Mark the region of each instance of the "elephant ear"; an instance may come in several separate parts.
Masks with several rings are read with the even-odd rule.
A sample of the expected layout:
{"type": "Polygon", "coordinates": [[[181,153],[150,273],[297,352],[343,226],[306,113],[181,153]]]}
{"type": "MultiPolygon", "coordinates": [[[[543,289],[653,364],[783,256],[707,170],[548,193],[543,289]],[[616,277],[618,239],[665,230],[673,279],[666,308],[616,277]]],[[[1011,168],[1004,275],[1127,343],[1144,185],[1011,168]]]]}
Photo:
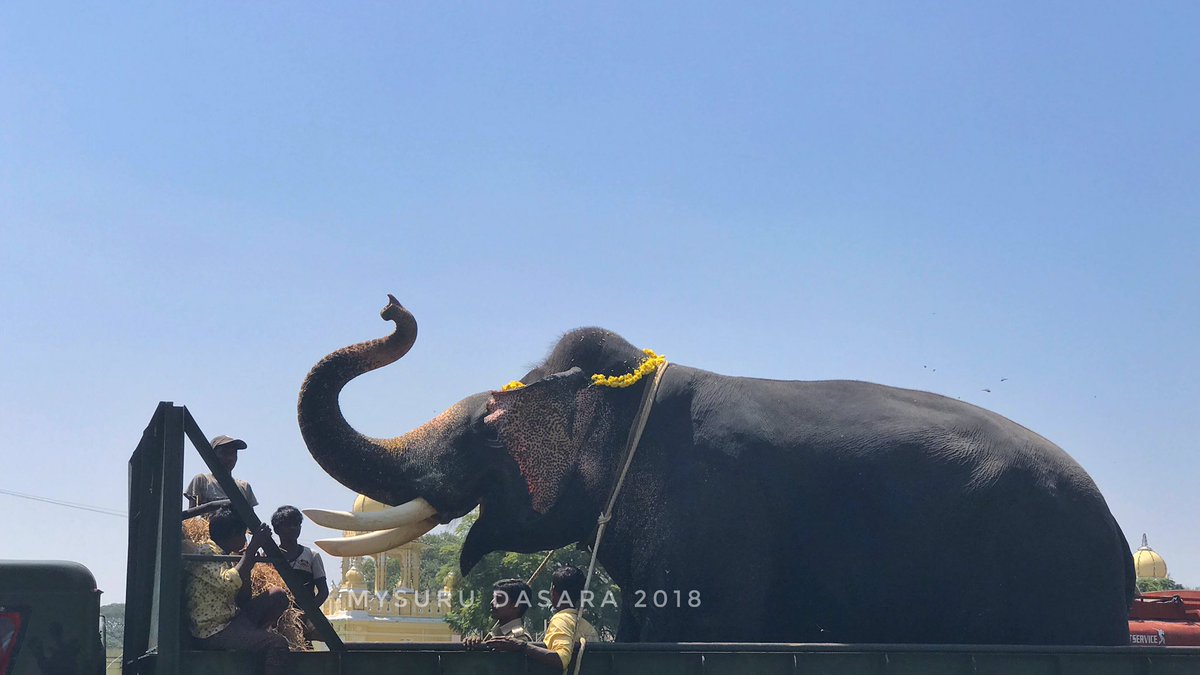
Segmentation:
{"type": "Polygon", "coordinates": [[[488,404],[486,422],[497,434],[508,452],[516,462],[529,492],[532,508],[543,515],[557,500],[575,461],[580,440],[578,434],[580,417],[577,399],[587,387],[588,380],[579,367],[554,374],[521,388],[494,393],[488,404]]]}

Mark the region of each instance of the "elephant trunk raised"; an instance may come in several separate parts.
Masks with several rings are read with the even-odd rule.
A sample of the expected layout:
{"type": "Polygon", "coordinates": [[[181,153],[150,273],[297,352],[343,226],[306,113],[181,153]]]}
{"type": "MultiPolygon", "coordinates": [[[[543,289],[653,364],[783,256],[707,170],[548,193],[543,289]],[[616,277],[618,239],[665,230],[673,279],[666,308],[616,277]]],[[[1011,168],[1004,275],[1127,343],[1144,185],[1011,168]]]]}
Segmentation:
{"type": "Polygon", "coordinates": [[[321,467],[342,484],[381,502],[400,505],[379,513],[357,514],[313,509],[304,511],[315,522],[326,527],[370,533],[331,541],[325,549],[339,555],[361,555],[394,548],[422,535],[440,522],[439,509],[416,492],[430,479],[432,457],[436,458],[444,439],[442,431],[462,417],[462,403],[428,423],[402,436],[386,439],[369,438],[352,428],[341,412],[338,397],[345,384],[359,375],[394,363],[410,350],[417,336],[417,325],[413,316],[390,294],[389,303],[381,312],[382,318],[396,323],[395,331],[387,337],[352,345],[329,354],[312,368],[301,389],[298,405],[299,426],[306,445],[321,467]]]}

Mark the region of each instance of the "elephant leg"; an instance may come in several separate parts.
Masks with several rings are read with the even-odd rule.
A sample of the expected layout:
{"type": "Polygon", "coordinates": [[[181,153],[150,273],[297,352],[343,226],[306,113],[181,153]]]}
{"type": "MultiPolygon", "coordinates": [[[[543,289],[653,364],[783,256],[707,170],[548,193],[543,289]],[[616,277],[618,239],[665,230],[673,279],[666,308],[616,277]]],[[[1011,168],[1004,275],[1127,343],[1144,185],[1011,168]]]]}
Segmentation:
{"type": "MultiPolygon", "coordinates": [[[[629,584],[623,584],[623,611],[631,614],[640,641],[784,641],[786,634],[780,622],[791,622],[793,617],[779,617],[771,608],[778,605],[778,594],[788,584],[799,580],[785,578],[785,567],[779,557],[777,515],[769,514],[760,502],[736,498],[738,486],[731,484],[722,490],[727,494],[707,495],[702,504],[694,499],[663,500],[676,506],[660,507],[627,550],[638,551],[629,584]],[[727,505],[717,512],[711,504],[727,505]]],[[[714,482],[691,478],[685,483],[694,497],[697,483],[713,488],[714,482]]]]}
{"type": "Polygon", "coordinates": [[[631,612],[636,616],[640,640],[653,642],[700,641],[737,641],[758,642],[778,639],[775,630],[764,618],[771,614],[773,575],[768,564],[762,560],[741,560],[737,566],[715,570],[699,569],[696,561],[702,559],[703,553],[697,552],[693,555],[681,555],[678,559],[663,559],[662,574],[655,575],[625,596],[631,612]]]}
{"type": "Polygon", "coordinates": [[[617,642],[641,642],[641,627],[631,608],[632,599],[632,594],[625,594],[623,591],[620,613],[620,619],[616,639],[617,642]]]}

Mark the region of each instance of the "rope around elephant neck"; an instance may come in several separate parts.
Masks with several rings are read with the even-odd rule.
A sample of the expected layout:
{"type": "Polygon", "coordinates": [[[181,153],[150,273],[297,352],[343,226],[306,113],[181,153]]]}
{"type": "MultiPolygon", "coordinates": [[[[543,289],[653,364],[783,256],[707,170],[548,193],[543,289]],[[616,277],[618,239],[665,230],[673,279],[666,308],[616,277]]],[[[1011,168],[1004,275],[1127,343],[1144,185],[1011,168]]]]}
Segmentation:
{"type": "MultiPolygon", "coordinates": [[[[584,591],[588,591],[593,576],[599,548],[606,525],[610,520],[617,499],[637,448],[663,375],[669,364],[661,357],[654,356],[660,359],[656,364],[654,377],[643,395],[638,413],[628,439],[623,466],[605,510],[597,519],[598,528],[587,573],[585,579],[584,591]]],[[[526,582],[531,586],[559,549],[554,549],[549,551],[526,582]]],[[[582,640],[576,658],[576,667],[573,675],[578,675],[581,666],[586,640],[582,640]]],[[[581,608],[575,608],[577,617],[570,644],[574,645],[577,635],[581,608]]],[[[492,627],[492,633],[500,625],[498,620],[492,627]]]]}
{"type": "MultiPolygon", "coordinates": [[[[605,509],[597,519],[597,531],[579,605],[587,594],[595,569],[599,548],[607,525],[611,518],[618,497],[638,446],[663,375],[669,365],[664,359],[658,362],[653,378],[644,392],[637,417],[631,429],[626,448],[624,463],[605,509]]],[[[586,645],[586,639],[581,639],[576,657],[574,675],[578,675],[580,670],[586,645]]],[[[570,643],[573,647],[578,636],[579,624],[582,619],[582,607],[575,607],[576,619],[570,643]]],[[[548,555],[543,565],[550,559],[548,555]]]]}

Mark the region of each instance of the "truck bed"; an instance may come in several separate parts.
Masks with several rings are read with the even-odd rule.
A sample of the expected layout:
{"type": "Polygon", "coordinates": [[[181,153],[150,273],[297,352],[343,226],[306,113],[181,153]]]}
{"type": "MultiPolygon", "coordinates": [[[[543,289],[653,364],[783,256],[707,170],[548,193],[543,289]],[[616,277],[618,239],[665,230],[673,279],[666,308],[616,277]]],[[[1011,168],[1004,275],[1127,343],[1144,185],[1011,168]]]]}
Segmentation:
{"type": "MultiPolygon", "coordinates": [[[[1194,675],[1200,671],[1200,648],[962,646],[930,645],[698,644],[610,644],[588,646],[581,671],[590,675],[631,674],[662,675],[747,675],[752,674],[895,675],[914,674],[976,675],[1008,673],[1059,675],[1194,675]]],[[[415,644],[397,645],[349,645],[343,654],[327,652],[292,654],[289,672],[299,675],[322,675],[404,673],[411,675],[523,675],[539,671],[519,655],[464,651],[461,645],[415,644]]],[[[253,656],[241,653],[184,651],[181,672],[191,675],[219,672],[231,675],[255,673],[253,656]]]]}

